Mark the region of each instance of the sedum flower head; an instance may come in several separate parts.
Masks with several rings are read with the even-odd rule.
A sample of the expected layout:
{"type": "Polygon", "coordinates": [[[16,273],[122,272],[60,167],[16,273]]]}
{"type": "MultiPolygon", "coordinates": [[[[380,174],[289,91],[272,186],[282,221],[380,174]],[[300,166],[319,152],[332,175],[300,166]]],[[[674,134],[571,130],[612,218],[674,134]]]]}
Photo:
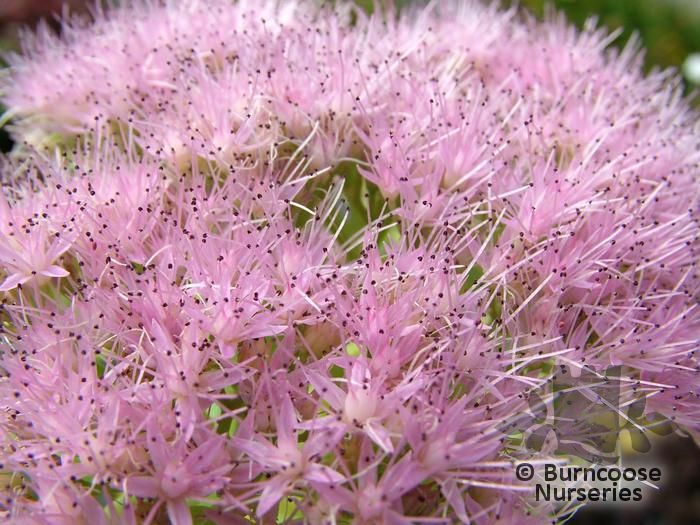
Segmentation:
{"type": "Polygon", "coordinates": [[[504,422],[518,421],[558,367],[576,374],[623,366],[626,400],[646,400],[640,418],[663,418],[695,436],[700,430],[698,270],[699,150],[697,118],[682,98],[680,82],[669,72],[642,73],[640,56],[633,44],[621,51],[606,49],[613,38],[590,25],[578,32],[557,17],[541,23],[471,1],[434,3],[425,10],[367,15],[343,2],[333,10],[304,0],[133,2],[65,23],[60,37],[43,28],[26,38],[26,51],[12,60],[1,91],[17,146],[2,163],[3,194],[0,200],[0,516],[12,524],[282,523],[396,525],[416,523],[537,524],[569,512],[531,500],[531,486],[514,478],[514,462],[551,459],[557,451],[527,447],[524,427],[504,431],[504,422]]]}

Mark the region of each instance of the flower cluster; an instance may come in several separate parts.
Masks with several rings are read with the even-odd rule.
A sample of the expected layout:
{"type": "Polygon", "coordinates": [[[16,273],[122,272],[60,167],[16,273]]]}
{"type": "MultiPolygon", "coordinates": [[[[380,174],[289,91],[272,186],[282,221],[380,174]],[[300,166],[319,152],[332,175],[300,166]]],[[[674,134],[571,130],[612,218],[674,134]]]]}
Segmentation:
{"type": "Polygon", "coordinates": [[[330,8],[299,0],[130,1],[85,20],[65,21],[60,37],[43,28],[25,38],[25,53],[14,57],[0,88],[17,147],[1,164],[0,234],[0,516],[12,523],[32,525],[232,524],[273,523],[408,525],[413,523],[538,524],[558,513],[527,498],[531,487],[515,479],[513,462],[547,457],[527,449],[522,432],[504,432],[502,424],[528,409],[528,398],[561,366],[576,371],[624,365],[632,398],[647,398],[646,413],[658,413],[693,435],[700,431],[699,293],[700,135],[676,77],[664,71],[644,76],[637,48],[606,49],[613,38],[589,25],[580,33],[558,18],[541,23],[471,1],[433,3],[429,9],[368,16],[346,2],[330,8]]]}

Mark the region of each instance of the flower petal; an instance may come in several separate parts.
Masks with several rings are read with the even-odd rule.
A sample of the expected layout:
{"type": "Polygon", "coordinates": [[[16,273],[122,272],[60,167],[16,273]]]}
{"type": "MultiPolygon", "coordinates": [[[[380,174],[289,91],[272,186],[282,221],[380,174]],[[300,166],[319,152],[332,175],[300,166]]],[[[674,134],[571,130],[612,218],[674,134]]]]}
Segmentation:
{"type": "Polygon", "coordinates": [[[127,479],[127,489],[129,494],[139,497],[148,498],[156,497],[158,494],[160,486],[159,482],[155,478],[148,476],[134,476],[127,479]]]}
{"type": "Polygon", "coordinates": [[[392,453],[394,450],[388,431],[380,424],[369,421],[364,426],[364,430],[371,440],[384,450],[388,454],[392,453]]]}
{"type": "Polygon", "coordinates": [[[192,517],[190,509],[184,501],[177,500],[179,501],[168,501],[167,506],[168,515],[171,525],[192,525],[192,517]]]}
{"type": "Polygon", "coordinates": [[[284,496],[287,489],[287,479],[283,476],[276,476],[267,481],[257,506],[256,513],[258,517],[262,517],[266,513],[284,496]]]}
{"type": "Polygon", "coordinates": [[[306,470],[304,477],[306,480],[320,483],[340,483],[345,480],[344,476],[335,470],[324,465],[316,464],[311,464],[306,470]]]}
{"type": "Polygon", "coordinates": [[[0,291],[9,291],[17,287],[18,284],[22,284],[26,282],[31,279],[31,276],[27,276],[19,273],[14,273],[7,277],[0,286],[0,291]]]}
{"type": "Polygon", "coordinates": [[[69,275],[68,271],[61,267],[56,265],[51,265],[45,269],[38,272],[39,274],[50,277],[65,277],[69,275]]]}

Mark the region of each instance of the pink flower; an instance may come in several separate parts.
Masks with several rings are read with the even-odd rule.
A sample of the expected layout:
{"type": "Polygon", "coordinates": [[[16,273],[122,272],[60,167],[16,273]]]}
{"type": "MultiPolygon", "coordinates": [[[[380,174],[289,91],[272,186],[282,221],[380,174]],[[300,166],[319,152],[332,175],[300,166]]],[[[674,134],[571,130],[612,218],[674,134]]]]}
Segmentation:
{"type": "Polygon", "coordinates": [[[191,511],[185,502],[186,498],[204,498],[225,485],[226,481],[225,475],[232,468],[228,463],[221,464],[221,460],[224,456],[224,440],[220,436],[212,437],[191,450],[186,450],[185,442],[180,440],[175,443],[167,443],[154,421],[147,422],[148,440],[148,456],[152,465],[147,471],[152,469],[151,475],[140,475],[130,476],[125,482],[127,493],[142,497],[158,499],[157,505],[165,503],[170,522],[179,525],[192,524],[191,511]]]}
{"type": "Polygon", "coordinates": [[[0,161],[0,296],[0,515],[14,523],[127,525],[202,521],[238,525],[251,522],[393,524],[425,523],[532,524],[556,519],[557,509],[531,500],[531,487],[514,479],[514,461],[548,461],[552,450],[529,447],[528,401],[539,397],[558,371],[624,366],[623,395],[641,418],[697,435],[700,431],[698,273],[700,195],[696,117],[668,72],[644,75],[636,48],[607,52],[611,37],[589,25],[579,32],[559,18],[541,23],[470,0],[367,16],[350,2],[324,8],[309,0],[191,0],[160,2],[135,1],[95,12],[92,21],[65,20],[60,36],[39,27],[0,82],[16,150],[0,161]]]}
{"type": "Polygon", "coordinates": [[[55,235],[53,240],[49,239],[48,227],[44,224],[35,225],[36,232],[23,239],[13,236],[7,236],[0,240],[0,262],[9,274],[0,285],[0,291],[9,291],[36,278],[45,277],[54,277],[59,278],[69,276],[69,271],[54,262],[71,247],[71,239],[64,239],[59,234],[55,235]]]}
{"type": "Polygon", "coordinates": [[[300,481],[319,483],[338,483],[344,481],[344,477],[333,469],[319,462],[321,453],[333,448],[342,437],[342,431],[326,429],[314,432],[300,447],[298,440],[296,415],[294,407],[289,397],[285,397],[276,414],[276,423],[277,445],[254,435],[250,439],[236,438],[233,443],[265,472],[275,472],[265,482],[257,506],[256,513],[260,518],[265,514],[300,481]]]}

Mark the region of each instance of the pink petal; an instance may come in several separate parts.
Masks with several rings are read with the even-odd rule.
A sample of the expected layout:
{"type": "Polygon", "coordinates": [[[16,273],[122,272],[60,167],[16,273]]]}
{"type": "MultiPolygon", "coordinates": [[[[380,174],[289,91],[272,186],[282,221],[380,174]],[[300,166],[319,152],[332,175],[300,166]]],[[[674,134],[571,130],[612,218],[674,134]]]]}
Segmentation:
{"type": "Polygon", "coordinates": [[[371,440],[384,450],[387,453],[392,453],[394,449],[388,431],[379,423],[368,422],[364,426],[365,432],[371,440]]]}
{"type": "Polygon", "coordinates": [[[321,431],[312,433],[304,444],[303,448],[304,454],[308,457],[313,457],[319,454],[323,455],[329,448],[335,447],[345,434],[346,428],[346,424],[338,421],[333,417],[326,417],[326,418],[310,421],[311,425],[307,427],[313,430],[324,429],[321,431]]]}
{"type": "Polygon", "coordinates": [[[171,525],[192,525],[192,517],[190,509],[184,501],[168,501],[167,506],[168,515],[171,525]]]}
{"type": "Polygon", "coordinates": [[[385,487],[385,492],[391,500],[397,499],[420,484],[425,479],[429,477],[429,473],[417,463],[409,456],[409,455],[405,455],[400,461],[388,469],[382,477],[382,483],[385,487]]]}
{"type": "Polygon", "coordinates": [[[338,505],[344,510],[351,512],[356,512],[356,501],[355,494],[343,486],[332,484],[311,482],[313,487],[323,500],[332,505],[338,505]]]}
{"type": "Polygon", "coordinates": [[[390,510],[385,512],[383,521],[384,525],[412,525],[414,522],[407,518],[394,511],[390,510]]]}
{"type": "Polygon", "coordinates": [[[185,461],[185,465],[193,472],[212,472],[212,466],[220,465],[218,466],[231,467],[223,465],[214,460],[221,459],[224,448],[224,441],[219,437],[212,437],[200,445],[189,453],[188,457],[185,461]]]}
{"type": "Polygon", "coordinates": [[[87,496],[81,499],[80,504],[82,508],[83,514],[88,523],[96,525],[107,525],[106,517],[103,509],[93,497],[87,496]]]}
{"type": "Polygon", "coordinates": [[[18,284],[22,284],[26,282],[31,279],[31,276],[26,276],[22,274],[18,273],[14,273],[6,278],[4,282],[0,286],[0,291],[9,291],[17,287],[18,284]]]}
{"type": "Polygon", "coordinates": [[[344,406],[345,392],[326,377],[312,370],[303,370],[306,377],[321,398],[329,403],[330,406],[337,411],[342,411],[344,406]]]}
{"type": "Polygon", "coordinates": [[[56,265],[51,265],[43,270],[38,272],[39,274],[50,277],[65,277],[69,275],[68,271],[61,267],[56,265]]]}
{"type": "Polygon", "coordinates": [[[148,498],[156,497],[159,493],[160,485],[158,481],[152,477],[148,476],[134,476],[127,479],[127,489],[129,494],[139,497],[148,498]]]}
{"type": "Polygon", "coordinates": [[[345,480],[344,476],[335,470],[324,465],[314,464],[307,468],[304,477],[306,480],[320,483],[340,483],[345,480]]]}
{"type": "Polygon", "coordinates": [[[147,445],[150,456],[156,469],[163,469],[174,454],[172,448],[167,445],[159,428],[155,420],[151,420],[147,426],[147,436],[148,440],[147,445]]]}
{"type": "Polygon", "coordinates": [[[287,487],[287,479],[282,476],[275,476],[268,481],[261,495],[256,511],[256,516],[261,517],[265,514],[285,495],[287,487]]]}
{"type": "Polygon", "coordinates": [[[263,440],[257,441],[252,439],[246,440],[247,439],[232,438],[231,443],[243,452],[253,460],[265,466],[273,468],[277,468],[288,463],[287,459],[281,455],[279,449],[268,442],[263,440]]]}
{"type": "Polygon", "coordinates": [[[452,508],[459,519],[463,522],[468,522],[468,520],[464,500],[461,492],[454,480],[450,479],[441,484],[441,491],[448,503],[452,508]]]}
{"type": "Polygon", "coordinates": [[[278,448],[283,449],[289,447],[296,449],[297,443],[297,439],[295,433],[295,427],[297,423],[297,418],[294,406],[288,396],[285,396],[281,409],[277,412],[276,423],[278,438],[278,448]]]}
{"type": "Polygon", "coordinates": [[[349,387],[352,388],[362,388],[367,380],[371,379],[371,375],[366,364],[359,359],[354,362],[351,372],[351,375],[349,387]]]}

